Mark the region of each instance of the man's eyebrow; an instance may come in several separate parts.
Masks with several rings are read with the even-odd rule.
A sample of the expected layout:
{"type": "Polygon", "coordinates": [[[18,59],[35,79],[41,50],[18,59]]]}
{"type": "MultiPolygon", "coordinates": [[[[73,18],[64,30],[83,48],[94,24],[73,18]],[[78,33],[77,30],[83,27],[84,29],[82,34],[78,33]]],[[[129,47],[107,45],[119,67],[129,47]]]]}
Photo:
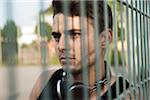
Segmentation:
{"type": "MultiPolygon", "coordinates": [[[[76,32],[81,32],[81,29],[73,29],[69,30],[67,30],[63,33],[67,34],[70,34],[76,32]]],[[[62,33],[58,32],[52,32],[51,35],[60,35],[62,33]]]]}
{"type": "Polygon", "coordinates": [[[59,32],[52,32],[51,35],[61,34],[59,32]]]}
{"type": "Polygon", "coordinates": [[[69,30],[67,30],[66,29],[65,34],[68,34],[76,32],[81,32],[81,29],[73,29],[69,30]]]}

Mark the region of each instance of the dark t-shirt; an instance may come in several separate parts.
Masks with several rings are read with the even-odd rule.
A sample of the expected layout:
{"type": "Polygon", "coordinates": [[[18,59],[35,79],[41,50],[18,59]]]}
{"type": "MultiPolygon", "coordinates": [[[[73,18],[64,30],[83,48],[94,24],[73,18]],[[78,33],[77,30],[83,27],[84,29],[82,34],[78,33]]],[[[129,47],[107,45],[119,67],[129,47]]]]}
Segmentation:
{"type": "MultiPolygon", "coordinates": [[[[64,69],[60,69],[56,71],[52,76],[45,87],[42,92],[38,98],[38,100],[60,100],[57,92],[57,83],[60,79],[61,81],[63,76],[62,75],[64,71],[62,70],[64,69]]],[[[110,87],[111,99],[115,99],[116,97],[116,92],[117,94],[116,89],[116,82],[110,87]]],[[[121,77],[119,77],[119,82],[118,80],[119,84],[119,93],[120,95],[123,91],[123,84],[124,86],[123,82],[123,78],[121,77]]],[[[102,100],[108,100],[109,93],[110,92],[106,91],[103,96],[99,97],[98,99],[102,98],[100,99],[102,100]]],[[[126,82],[126,90],[129,86],[129,85],[128,81],[124,81],[126,82]]],[[[64,86],[60,86],[60,90],[63,90],[64,86]]],[[[62,95],[63,97],[63,93],[62,91],[62,95]]],[[[77,100],[79,99],[74,99],[77,100]]]]}

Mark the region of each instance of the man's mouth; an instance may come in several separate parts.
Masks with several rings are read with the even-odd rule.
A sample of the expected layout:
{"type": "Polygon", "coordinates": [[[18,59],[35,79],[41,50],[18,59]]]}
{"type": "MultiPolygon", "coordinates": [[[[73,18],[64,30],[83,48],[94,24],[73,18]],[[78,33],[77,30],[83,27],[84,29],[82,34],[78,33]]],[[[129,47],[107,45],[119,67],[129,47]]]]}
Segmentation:
{"type": "Polygon", "coordinates": [[[60,57],[60,60],[62,64],[67,64],[71,63],[76,59],[73,57],[60,57]]]}

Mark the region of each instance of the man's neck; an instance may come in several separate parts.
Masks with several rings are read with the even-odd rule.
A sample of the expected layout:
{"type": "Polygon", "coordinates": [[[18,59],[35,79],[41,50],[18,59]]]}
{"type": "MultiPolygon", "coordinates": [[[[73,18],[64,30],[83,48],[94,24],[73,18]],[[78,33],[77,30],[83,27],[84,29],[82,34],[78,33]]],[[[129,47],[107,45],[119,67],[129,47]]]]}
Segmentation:
{"type": "MultiPolygon", "coordinates": [[[[89,75],[86,75],[88,79],[87,82],[88,80],[88,84],[85,85],[89,85],[87,86],[92,87],[95,85],[96,81],[97,74],[98,76],[98,80],[102,80],[105,76],[105,64],[103,60],[101,63],[100,61],[100,65],[99,69],[98,67],[99,71],[95,71],[97,70],[95,64],[91,65],[93,66],[88,67],[88,73],[87,74],[89,75]]],[[[83,82],[84,84],[83,80],[84,81],[83,77],[83,73],[84,72],[73,75],[73,78],[74,82],[83,82]]]]}
{"type": "Polygon", "coordinates": [[[103,60],[101,63],[100,61],[100,67],[99,68],[95,68],[97,67],[95,66],[90,67],[88,71],[90,72],[88,72],[89,74],[88,79],[89,83],[88,81],[89,84],[88,85],[92,87],[93,86],[96,84],[96,80],[102,80],[105,76],[105,64],[103,60]]]}

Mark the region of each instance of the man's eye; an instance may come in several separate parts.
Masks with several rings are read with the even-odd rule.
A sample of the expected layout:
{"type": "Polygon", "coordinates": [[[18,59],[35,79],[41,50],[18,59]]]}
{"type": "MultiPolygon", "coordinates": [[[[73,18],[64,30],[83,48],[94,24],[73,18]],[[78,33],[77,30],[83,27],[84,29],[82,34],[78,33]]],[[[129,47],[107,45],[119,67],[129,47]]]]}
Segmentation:
{"type": "Polygon", "coordinates": [[[59,33],[57,33],[53,32],[52,35],[56,42],[57,41],[58,42],[60,38],[61,34],[59,33]]]}
{"type": "Polygon", "coordinates": [[[72,38],[75,38],[81,35],[80,34],[79,32],[71,32],[70,35],[72,38]]]}

